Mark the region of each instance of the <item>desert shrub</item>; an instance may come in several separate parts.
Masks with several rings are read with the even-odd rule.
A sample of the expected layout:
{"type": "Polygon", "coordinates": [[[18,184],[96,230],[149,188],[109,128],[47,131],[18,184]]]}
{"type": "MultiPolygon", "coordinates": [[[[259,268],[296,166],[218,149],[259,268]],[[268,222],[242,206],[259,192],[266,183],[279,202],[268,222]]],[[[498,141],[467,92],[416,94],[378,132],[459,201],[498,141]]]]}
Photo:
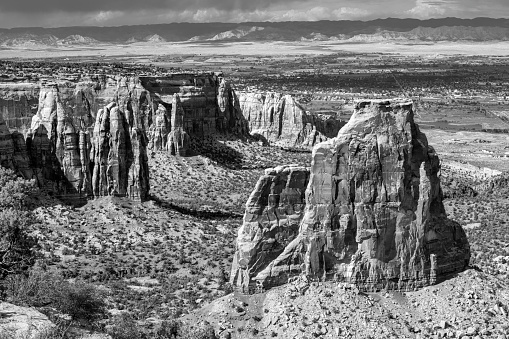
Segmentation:
{"type": "Polygon", "coordinates": [[[177,339],[217,339],[213,326],[207,322],[203,322],[195,326],[180,324],[179,328],[178,333],[177,339]]]}
{"type": "Polygon", "coordinates": [[[137,325],[132,315],[128,313],[123,313],[123,314],[116,316],[113,321],[113,324],[108,328],[107,333],[114,339],[143,339],[148,338],[147,334],[141,330],[137,325]]]}
{"type": "Polygon", "coordinates": [[[157,338],[165,339],[168,338],[168,339],[179,338],[179,333],[181,325],[182,324],[178,321],[174,319],[171,320],[163,321],[160,327],[157,329],[155,334],[157,338]]]}
{"type": "Polygon", "coordinates": [[[47,272],[42,269],[37,267],[32,269],[26,274],[17,274],[8,276],[4,282],[4,287],[6,299],[10,302],[17,305],[38,307],[46,305],[51,303],[52,294],[54,293],[54,289],[59,285],[59,277],[54,274],[47,272]]]}
{"type": "Polygon", "coordinates": [[[104,317],[106,310],[106,305],[104,300],[104,296],[94,285],[82,282],[78,282],[74,283],[65,283],[61,286],[61,290],[55,294],[52,301],[54,306],[61,312],[69,315],[74,320],[79,320],[84,321],[90,324],[104,317]]]}
{"type": "Polygon", "coordinates": [[[36,220],[28,209],[30,200],[36,189],[34,181],[29,181],[18,178],[12,171],[0,167],[0,280],[4,280],[7,275],[19,273],[25,271],[35,263],[35,249],[37,242],[30,234],[31,227],[36,220]]]}
{"type": "Polygon", "coordinates": [[[104,294],[93,285],[79,281],[74,283],[69,282],[63,279],[60,275],[48,272],[40,268],[34,268],[27,275],[23,274],[19,274],[10,276],[5,280],[4,286],[6,299],[14,304],[35,307],[47,306],[56,310],[60,313],[66,314],[76,321],[82,321],[88,324],[94,324],[94,322],[104,317],[106,310],[106,305],[104,299],[104,294]]]}

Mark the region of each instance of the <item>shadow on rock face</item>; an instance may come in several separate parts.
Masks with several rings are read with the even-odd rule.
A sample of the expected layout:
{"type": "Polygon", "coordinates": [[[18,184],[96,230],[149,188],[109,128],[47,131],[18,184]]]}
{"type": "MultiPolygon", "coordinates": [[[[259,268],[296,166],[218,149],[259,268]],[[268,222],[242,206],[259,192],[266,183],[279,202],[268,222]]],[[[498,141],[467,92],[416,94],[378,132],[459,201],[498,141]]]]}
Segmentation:
{"type": "Polygon", "coordinates": [[[459,224],[447,218],[442,201],[442,192],[438,175],[440,164],[438,157],[413,120],[413,106],[411,102],[370,101],[359,103],[352,117],[335,138],[318,144],[313,149],[309,180],[296,180],[297,169],[282,167],[266,171],[266,175],[261,177],[246,206],[243,225],[239,231],[237,249],[232,266],[231,283],[244,292],[285,284],[291,276],[302,274],[313,280],[332,280],[354,284],[362,291],[387,289],[410,290],[434,284],[445,275],[463,270],[469,262],[470,250],[465,233],[459,224]],[[305,191],[305,199],[294,199],[294,193],[305,191]],[[298,235],[291,231],[298,226],[298,235]]]}

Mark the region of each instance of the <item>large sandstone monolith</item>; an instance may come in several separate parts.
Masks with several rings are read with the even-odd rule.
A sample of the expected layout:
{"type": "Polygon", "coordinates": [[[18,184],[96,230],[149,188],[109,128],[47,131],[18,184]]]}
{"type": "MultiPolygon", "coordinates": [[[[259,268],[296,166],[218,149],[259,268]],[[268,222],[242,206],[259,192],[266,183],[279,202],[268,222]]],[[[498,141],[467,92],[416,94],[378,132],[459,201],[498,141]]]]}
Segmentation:
{"type": "Polygon", "coordinates": [[[311,147],[320,142],[335,136],[345,123],[337,119],[307,112],[295,99],[293,96],[270,92],[265,94],[259,93],[239,93],[239,99],[240,109],[249,125],[250,134],[255,135],[264,139],[268,142],[276,145],[288,147],[311,147]]]}
{"type": "Polygon", "coordinates": [[[179,95],[175,94],[172,101],[171,124],[171,130],[168,136],[167,147],[171,154],[174,155],[186,156],[190,150],[190,146],[191,142],[190,137],[184,129],[184,111],[180,99],[179,95]]]}
{"type": "Polygon", "coordinates": [[[159,104],[154,116],[154,121],[150,127],[148,133],[149,144],[148,146],[151,150],[156,151],[167,150],[167,141],[168,135],[170,131],[170,123],[168,117],[168,113],[165,107],[161,104],[159,104]]]}
{"type": "Polygon", "coordinates": [[[99,110],[95,124],[92,141],[91,160],[93,164],[92,177],[92,188],[94,196],[127,196],[142,200],[147,199],[149,187],[148,159],[146,151],[147,142],[145,133],[138,128],[130,127],[124,114],[115,103],[111,103],[103,109],[99,110]]]}
{"type": "MultiPolygon", "coordinates": [[[[412,289],[432,284],[445,273],[461,271],[468,264],[470,253],[468,241],[460,225],[448,219],[445,213],[439,179],[440,161],[425,136],[414,122],[411,102],[359,101],[352,117],[335,138],[316,145],[313,150],[309,182],[306,189],[305,208],[297,235],[277,257],[263,256],[261,236],[251,236],[266,233],[266,222],[259,223],[259,229],[254,231],[246,212],[245,221],[239,232],[231,279],[232,284],[246,291],[256,286],[265,288],[284,283],[293,275],[302,274],[315,279],[331,279],[356,284],[361,290],[394,289],[412,289]]],[[[260,194],[258,185],[253,195],[260,194]]]]}

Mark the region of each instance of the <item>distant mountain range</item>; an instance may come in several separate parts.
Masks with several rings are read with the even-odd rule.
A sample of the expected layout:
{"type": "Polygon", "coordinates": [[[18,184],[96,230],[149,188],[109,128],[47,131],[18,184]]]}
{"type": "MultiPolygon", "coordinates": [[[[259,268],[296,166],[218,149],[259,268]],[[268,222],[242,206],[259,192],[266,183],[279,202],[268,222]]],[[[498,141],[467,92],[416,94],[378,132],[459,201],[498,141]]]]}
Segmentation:
{"type": "Polygon", "coordinates": [[[122,43],[126,44],[143,42],[154,44],[168,42],[261,41],[335,41],[358,42],[375,42],[400,40],[429,41],[509,41],[509,19],[478,18],[472,19],[446,18],[425,20],[389,18],[369,21],[314,21],[224,23],[179,23],[107,27],[97,27],[93,26],[46,28],[36,27],[0,29],[0,47],[32,47],[80,45],[107,43],[122,43]]]}

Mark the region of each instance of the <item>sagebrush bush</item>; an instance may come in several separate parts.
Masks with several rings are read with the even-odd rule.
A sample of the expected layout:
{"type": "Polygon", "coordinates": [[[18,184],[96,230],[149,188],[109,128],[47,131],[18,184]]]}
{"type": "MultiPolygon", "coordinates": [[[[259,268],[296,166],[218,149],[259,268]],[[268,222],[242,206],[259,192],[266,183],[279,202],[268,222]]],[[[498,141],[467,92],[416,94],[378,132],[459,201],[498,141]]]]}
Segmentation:
{"type": "Polygon", "coordinates": [[[105,316],[106,310],[106,305],[104,299],[104,294],[98,290],[98,288],[91,284],[83,282],[77,282],[75,283],[66,283],[61,286],[61,290],[55,293],[52,302],[56,309],[65,314],[69,315],[74,320],[84,321],[91,324],[105,316]]]}
{"type": "Polygon", "coordinates": [[[72,320],[84,322],[88,324],[92,324],[105,316],[106,310],[105,295],[94,285],[79,281],[72,283],[67,281],[57,274],[48,272],[38,267],[31,270],[28,275],[22,274],[9,276],[4,282],[5,294],[5,299],[14,304],[32,307],[41,307],[43,306],[54,309],[60,313],[69,315],[72,320]]]}
{"type": "Polygon", "coordinates": [[[36,190],[35,182],[25,180],[18,178],[14,172],[0,166],[0,283],[7,275],[16,274],[25,271],[35,263],[35,248],[37,244],[37,240],[30,235],[31,227],[35,220],[33,214],[29,210],[31,198],[36,190]]]}

